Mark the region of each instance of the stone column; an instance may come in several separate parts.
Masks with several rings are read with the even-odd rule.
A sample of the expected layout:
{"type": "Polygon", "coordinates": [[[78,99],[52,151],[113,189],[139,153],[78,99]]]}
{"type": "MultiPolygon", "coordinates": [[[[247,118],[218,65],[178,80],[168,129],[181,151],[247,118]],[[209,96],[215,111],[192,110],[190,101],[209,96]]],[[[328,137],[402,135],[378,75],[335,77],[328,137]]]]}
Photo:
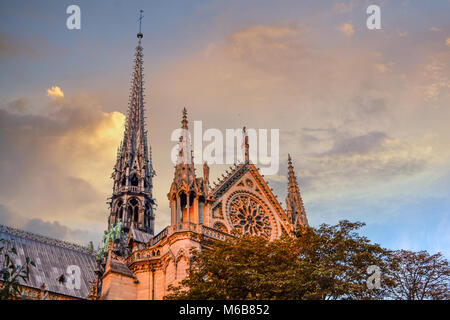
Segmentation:
{"type": "Polygon", "coordinates": [[[142,228],[145,224],[144,223],[145,205],[145,201],[146,200],[142,199],[142,206],[139,205],[138,223],[138,226],[142,228]]]}
{"type": "Polygon", "coordinates": [[[193,206],[193,221],[197,224],[201,223],[200,222],[199,215],[199,204],[198,199],[199,201],[199,197],[197,194],[194,199],[193,206]]]}
{"type": "Polygon", "coordinates": [[[203,217],[204,225],[211,227],[210,222],[210,214],[211,204],[207,201],[205,201],[203,209],[203,217]]]}
{"type": "Polygon", "coordinates": [[[177,220],[176,213],[176,201],[173,199],[170,200],[171,214],[171,225],[175,225],[176,223],[176,218],[177,220]]]}
{"type": "Polygon", "coordinates": [[[187,197],[187,205],[186,203],[187,211],[188,228],[190,227],[190,221],[191,223],[190,214],[190,192],[188,192],[187,197]]]}
{"type": "Polygon", "coordinates": [[[182,217],[182,214],[180,204],[180,200],[179,195],[177,195],[176,200],[176,229],[178,229],[178,225],[182,217]]]}

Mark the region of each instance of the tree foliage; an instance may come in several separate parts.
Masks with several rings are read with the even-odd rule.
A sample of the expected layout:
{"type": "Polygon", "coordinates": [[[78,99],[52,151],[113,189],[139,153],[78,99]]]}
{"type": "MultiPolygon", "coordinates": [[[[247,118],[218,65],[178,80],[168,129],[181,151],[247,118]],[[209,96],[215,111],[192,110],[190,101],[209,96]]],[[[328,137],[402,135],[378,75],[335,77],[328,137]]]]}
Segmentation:
{"type": "Polygon", "coordinates": [[[367,238],[360,236],[356,231],[365,224],[357,222],[342,221],[334,226],[323,224],[318,229],[310,228],[298,231],[299,237],[283,237],[273,242],[261,237],[246,235],[223,241],[214,242],[210,250],[197,251],[193,252],[193,264],[189,271],[187,278],[182,281],[179,286],[171,287],[166,299],[337,299],[367,299],[380,298],[384,293],[381,289],[369,290],[366,285],[368,265],[378,265],[382,271],[386,268],[389,252],[376,244],[372,244],[367,238]]]}
{"type": "Polygon", "coordinates": [[[14,245],[9,241],[4,239],[0,239],[0,263],[1,267],[0,272],[0,300],[17,299],[22,297],[20,281],[21,279],[24,284],[29,280],[30,267],[36,264],[27,257],[25,263],[21,265],[16,264],[17,251],[14,245]]]}
{"type": "Polygon", "coordinates": [[[392,285],[387,288],[389,296],[393,299],[420,300],[450,300],[450,268],[448,260],[445,259],[441,253],[431,255],[425,251],[414,252],[405,250],[393,251],[390,257],[390,267],[388,270],[388,275],[391,279],[392,285]]]}

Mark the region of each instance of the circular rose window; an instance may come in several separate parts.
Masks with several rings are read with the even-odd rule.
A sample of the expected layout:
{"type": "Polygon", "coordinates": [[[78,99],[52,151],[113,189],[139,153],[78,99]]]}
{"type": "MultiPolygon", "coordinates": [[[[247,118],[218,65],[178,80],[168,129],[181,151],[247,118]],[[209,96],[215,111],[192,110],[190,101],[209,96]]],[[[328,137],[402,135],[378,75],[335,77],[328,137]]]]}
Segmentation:
{"type": "Polygon", "coordinates": [[[227,216],[231,225],[236,229],[240,229],[245,234],[249,234],[267,237],[269,239],[272,233],[272,228],[270,218],[270,213],[268,213],[259,200],[252,196],[247,194],[240,194],[232,198],[228,206],[227,216]]]}

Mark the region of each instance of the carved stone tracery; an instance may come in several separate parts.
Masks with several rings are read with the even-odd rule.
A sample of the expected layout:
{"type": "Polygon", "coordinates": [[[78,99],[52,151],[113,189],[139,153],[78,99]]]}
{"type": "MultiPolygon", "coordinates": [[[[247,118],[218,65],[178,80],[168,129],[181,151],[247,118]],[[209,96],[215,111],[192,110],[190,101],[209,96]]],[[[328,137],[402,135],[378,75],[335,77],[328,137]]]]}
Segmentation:
{"type": "Polygon", "coordinates": [[[230,224],[233,228],[240,230],[245,234],[249,234],[263,236],[267,238],[271,238],[273,230],[273,220],[269,211],[262,201],[249,193],[245,192],[240,192],[232,196],[228,202],[227,217],[230,224]]]}

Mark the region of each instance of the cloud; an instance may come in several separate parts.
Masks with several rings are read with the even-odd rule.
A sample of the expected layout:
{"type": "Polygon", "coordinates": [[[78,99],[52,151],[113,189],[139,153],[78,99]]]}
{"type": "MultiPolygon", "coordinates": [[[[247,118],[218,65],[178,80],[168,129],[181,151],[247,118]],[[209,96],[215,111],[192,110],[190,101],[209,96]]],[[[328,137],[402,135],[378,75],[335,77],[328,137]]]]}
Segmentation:
{"type": "Polygon", "coordinates": [[[49,89],[47,89],[47,95],[52,98],[62,98],[64,97],[64,93],[63,92],[59,86],[53,86],[49,89]]]}
{"type": "Polygon", "coordinates": [[[383,73],[388,72],[390,70],[388,65],[384,64],[375,64],[376,69],[380,72],[383,73]]]}
{"type": "Polygon", "coordinates": [[[446,45],[450,47],[450,37],[446,39],[446,45]]]}
{"type": "Polygon", "coordinates": [[[345,36],[350,37],[355,33],[355,31],[352,24],[350,23],[344,23],[338,28],[340,32],[344,34],[345,36]]]}
{"type": "Polygon", "coordinates": [[[450,55],[449,53],[437,53],[429,57],[427,62],[423,68],[423,80],[421,80],[425,83],[421,85],[427,100],[432,100],[436,101],[440,98],[444,98],[448,95],[450,87],[450,64],[448,63],[450,55]]]}
{"type": "Polygon", "coordinates": [[[351,137],[340,139],[336,139],[333,148],[324,154],[330,155],[343,154],[348,154],[352,153],[363,154],[367,153],[375,149],[384,143],[388,138],[386,134],[382,132],[370,132],[363,135],[351,137]]]}
{"type": "MultiPolygon", "coordinates": [[[[401,191],[394,186],[409,180],[415,180],[432,176],[433,167],[438,156],[433,148],[433,143],[427,140],[407,141],[392,137],[383,131],[351,132],[348,127],[331,129],[323,128],[303,128],[303,133],[295,132],[291,134],[284,131],[281,144],[292,150],[294,163],[306,202],[313,206],[319,206],[323,211],[327,206],[324,201],[330,205],[332,199],[344,200],[353,197],[358,201],[371,201],[367,208],[375,204],[372,200],[386,196],[393,197],[401,191]]],[[[280,195],[285,194],[285,185],[276,184],[276,192],[280,195]]]]}
{"type": "MultiPolygon", "coordinates": [[[[157,104],[176,105],[190,104],[190,115],[201,118],[206,127],[227,128],[247,125],[264,128],[280,128],[280,157],[292,152],[300,165],[299,178],[309,189],[309,195],[319,196],[332,183],[337,189],[340,181],[347,187],[341,191],[357,190],[362,185],[371,186],[375,189],[389,181],[424,174],[439,151],[434,145],[416,138],[417,132],[425,133],[432,123],[444,126],[443,118],[426,115],[426,111],[423,92],[416,92],[415,87],[419,85],[424,86],[422,72],[430,62],[426,54],[414,56],[415,62],[408,66],[397,58],[398,52],[385,60],[385,52],[379,48],[357,43],[351,46],[337,42],[317,43],[312,36],[315,30],[300,23],[293,22],[280,25],[257,25],[235,31],[226,36],[222,42],[207,43],[202,51],[178,60],[159,76],[160,81],[154,83],[152,100],[157,104]],[[430,123],[425,123],[422,119],[428,119],[430,123]],[[423,64],[423,70],[416,67],[423,64]]],[[[444,69],[430,67],[430,70],[439,71],[444,80],[444,69]]],[[[170,173],[158,179],[171,181],[170,173]]],[[[445,59],[439,57],[438,62],[442,63],[445,59]]],[[[166,206],[165,200],[159,205],[166,206]]]]}
{"type": "Polygon", "coordinates": [[[335,1],[333,5],[333,10],[339,13],[346,13],[350,12],[357,6],[357,2],[355,1],[335,1]]]}
{"type": "Polygon", "coordinates": [[[58,221],[45,221],[39,218],[31,218],[31,219],[24,217],[2,204],[0,204],[0,224],[16,228],[57,239],[76,242],[85,246],[90,240],[97,241],[95,233],[85,230],[76,229],[74,230],[62,224],[58,221]]]}
{"type": "Polygon", "coordinates": [[[28,106],[28,99],[24,97],[21,97],[10,102],[5,105],[5,109],[13,113],[24,113],[28,111],[27,104],[28,106]]]}
{"type": "Polygon", "coordinates": [[[24,41],[20,41],[15,37],[11,36],[3,32],[0,32],[0,59],[4,60],[9,59],[15,58],[19,56],[25,56],[26,58],[35,59],[39,58],[39,55],[35,49],[28,45],[24,41]]]}
{"type": "MultiPolygon", "coordinates": [[[[158,201],[156,228],[164,228],[170,221],[167,194],[174,175],[169,156],[172,145],[169,139],[171,131],[178,126],[181,107],[187,105],[191,124],[193,120],[203,120],[204,128],[239,128],[245,125],[257,128],[280,128],[280,157],[284,158],[291,151],[307,209],[316,222],[329,222],[329,212],[340,209],[340,217],[348,216],[346,210],[360,211],[359,219],[367,220],[381,210],[387,215],[392,204],[407,198],[407,193],[427,179],[436,159],[442,153],[449,141],[446,81],[446,54],[436,55],[434,47],[442,48],[442,37],[426,46],[416,39],[415,33],[399,38],[395,31],[369,34],[375,38],[360,42],[334,41],[321,33],[340,24],[333,20],[328,25],[294,21],[262,23],[233,30],[224,36],[211,39],[172,60],[165,58],[163,66],[151,72],[151,106],[145,110],[149,120],[154,166],[158,173],[154,182],[154,194],[158,201]],[[436,137],[426,142],[420,138],[428,134],[436,137]],[[385,204],[376,203],[385,196],[385,204]],[[437,57],[434,66],[432,56],[437,57]]],[[[108,211],[105,200],[112,193],[110,176],[123,130],[123,113],[106,112],[95,99],[78,94],[70,96],[67,88],[66,97],[47,104],[41,112],[29,113],[37,108],[35,102],[26,97],[0,112],[0,150],[9,150],[0,154],[0,201],[29,218],[50,222],[56,221],[75,230],[84,230],[91,225],[99,230],[105,228],[108,211]]],[[[280,174],[267,178],[280,196],[286,192],[286,164],[280,161],[280,174]]],[[[221,166],[212,166],[211,181],[224,172],[221,166]]],[[[119,90],[118,97],[125,97],[128,89],[127,84],[119,90]]]]}
{"type": "MultiPolygon", "coordinates": [[[[86,230],[91,234],[96,230],[100,233],[105,227],[108,211],[105,203],[112,190],[110,177],[114,163],[117,148],[123,135],[125,115],[118,112],[103,112],[100,104],[92,97],[82,94],[78,94],[62,99],[54,100],[44,108],[40,115],[25,113],[13,113],[5,109],[0,109],[0,149],[10,151],[0,153],[0,202],[28,220],[22,226],[38,226],[46,232],[52,231],[54,235],[61,234],[81,238],[81,233],[74,234],[66,230],[61,226],[70,225],[72,230],[86,230]]],[[[30,101],[31,106],[25,105],[29,110],[36,109],[30,101]]]]}

